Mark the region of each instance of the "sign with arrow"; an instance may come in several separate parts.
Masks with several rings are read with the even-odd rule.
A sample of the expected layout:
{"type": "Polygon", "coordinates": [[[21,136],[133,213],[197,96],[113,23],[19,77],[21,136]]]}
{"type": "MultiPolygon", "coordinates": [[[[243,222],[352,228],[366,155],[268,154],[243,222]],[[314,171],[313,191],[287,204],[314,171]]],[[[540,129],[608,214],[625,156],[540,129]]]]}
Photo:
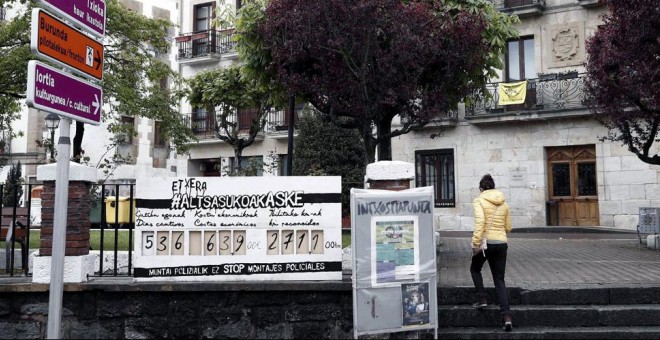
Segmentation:
{"type": "Polygon", "coordinates": [[[103,90],[98,86],[60,71],[36,60],[32,60],[28,62],[27,103],[30,107],[49,112],[53,112],[59,115],[78,121],[95,125],[99,125],[101,120],[103,90]]]}
{"type": "Polygon", "coordinates": [[[78,26],[100,38],[103,38],[105,34],[106,14],[106,7],[105,0],[36,0],[47,8],[62,16],[67,20],[73,22],[78,26]]]}
{"type": "Polygon", "coordinates": [[[103,64],[104,48],[102,44],[81,32],[59,20],[41,9],[35,8],[32,12],[31,39],[31,48],[33,53],[37,55],[72,69],[82,75],[94,80],[102,80],[103,72],[103,64]]]}

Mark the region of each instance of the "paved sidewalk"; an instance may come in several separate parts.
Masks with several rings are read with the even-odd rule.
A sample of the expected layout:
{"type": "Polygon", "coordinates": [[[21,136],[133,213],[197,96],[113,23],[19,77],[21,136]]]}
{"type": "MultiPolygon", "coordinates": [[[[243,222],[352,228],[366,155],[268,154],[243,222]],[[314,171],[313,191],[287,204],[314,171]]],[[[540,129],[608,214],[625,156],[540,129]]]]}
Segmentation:
{"type": "MultiPolygon", "coordinates": [[[[564,232],[559,231],[550,233],[526,232],[515,232],[509,235],[506,281],[507,287],[532,288],[552,288],[586,286],[660,286],[660,251],[650,249],[640,244],[636,233],[620,233],[596,232],[592,233],[564,232]]],[[[437,261],[440,286],[459,287],[473,285],[469,274],[470,256],[470,232],[459,232],[441,231],[437,261]]],[[[492,277],[486,263],[482,273],[486,287],[493,287],[492,277]]]]}

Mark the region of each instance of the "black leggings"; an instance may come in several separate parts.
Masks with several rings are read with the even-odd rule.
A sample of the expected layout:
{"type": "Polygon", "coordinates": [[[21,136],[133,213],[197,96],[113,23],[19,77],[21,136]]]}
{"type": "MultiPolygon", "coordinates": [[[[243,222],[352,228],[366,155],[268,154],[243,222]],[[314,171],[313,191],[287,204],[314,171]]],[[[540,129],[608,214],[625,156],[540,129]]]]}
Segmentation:
{"type": "Polygon", "coordinates": [[[507,288],[505,282],[505,273],[508,244],[504,243],[498,244],[489,244],[485,252],[486,257],[480,252],[472,257],[470,269],[471,276],[479,297],[486,297],[481,270],[485,261],[488,261],[495,287],[498,297],[501,311],[507,313],[510,311],[507,288]]]}

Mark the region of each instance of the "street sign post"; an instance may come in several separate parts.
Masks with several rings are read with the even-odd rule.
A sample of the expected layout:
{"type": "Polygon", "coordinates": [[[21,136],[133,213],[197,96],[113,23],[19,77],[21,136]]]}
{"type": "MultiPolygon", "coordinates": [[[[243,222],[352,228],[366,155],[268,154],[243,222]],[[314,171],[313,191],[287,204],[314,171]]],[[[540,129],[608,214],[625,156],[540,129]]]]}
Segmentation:
{"type": "Polygon", "coordinates": [[[27,104],[31,107],[48,112],[52,112],[71,119],[99,126],[101,119],[102,102],[103,90],[98,86],[81,80],[32,59],[28,64],[27,104]]]}
{"type": "Polygon", "coordinates": [[[69,68],[91,79],[102,80],[103,70],[103,62],[104,52],[103,45],[90,37],[54,17],[41,9],[35,8],[32,13],[31,36],[31,48],[33,53],[40,56],[69,68]]]}
{"type": "MultiPolygon", "coordinates": [[[[53,223],[52,256],[48,314],[47,339],[59,339],[61,326],[64,266],[65,258],[68,203],[70,141],[69,134],[71,119],[99,126],[101,118],[103,92],[100,87],[60,71],[37,61],[33,60],[28,63],[27,105],[31,107],[63,116],[58,144],[53,223]]],[[[71,70],[93,80],[103,80],[104,45],[84,33],[72,27],[43,10],[36,8],[32,10],[31,31],[31,49],[32,53],[61,65],[67,70],[71,70]]],[[[102,40],[105,34],[105,0],[36,0],[71,23],[102,40]]]]}
{"type": "Polygon", "coordinates": [[[62,16],[67,20],[73,22],[82,28],[99,38],[103,38],[105,34],[106,12],[106,7],[105,0],[37,0],[45,7],[62,16]]]}

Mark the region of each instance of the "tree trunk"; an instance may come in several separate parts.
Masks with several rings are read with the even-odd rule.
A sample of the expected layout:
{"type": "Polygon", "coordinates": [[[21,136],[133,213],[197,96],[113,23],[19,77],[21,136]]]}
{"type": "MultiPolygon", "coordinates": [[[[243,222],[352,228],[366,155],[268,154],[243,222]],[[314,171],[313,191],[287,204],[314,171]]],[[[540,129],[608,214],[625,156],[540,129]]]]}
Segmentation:
{"type": "Polygon", "coordinates": [[[382,136],[391,133],[391,119],[386,118],[379,121],[377,125],[377,135],[378,157],[379,161],[388,161],[392,160],[391,138],[382,136]]]}
{"type": "Polygon", "coordinates": [[[82,141],[84,134],[84,123],[76,121],[76,127],[75,134],[73,140],[73,158],[75,162],[80,163],[83,156],[83,151],[81,147],[82,141]]]}
{"type": "Polygon", "coordinates": [[[233,175],[238,175],[242,168],[240,160],[241,160],[242,152],[243,148],[244,148],[239,141],[238,143],[234,145],[234,164],[232,168],[233,175]]]}

